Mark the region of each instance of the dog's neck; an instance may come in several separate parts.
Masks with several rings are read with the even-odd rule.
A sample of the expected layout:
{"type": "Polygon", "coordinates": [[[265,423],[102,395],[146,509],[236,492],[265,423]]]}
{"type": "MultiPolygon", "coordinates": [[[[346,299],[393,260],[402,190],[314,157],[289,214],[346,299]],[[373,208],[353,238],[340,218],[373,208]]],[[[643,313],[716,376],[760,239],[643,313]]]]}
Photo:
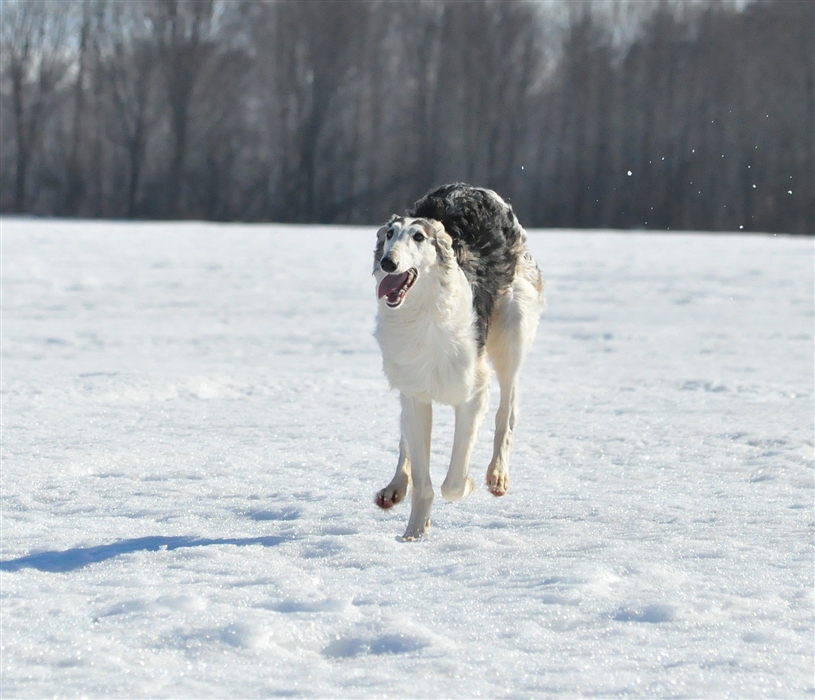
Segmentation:
{"type": "Polygon", "coordinates": [[[475,318],[472,306],[472,291],[462,271],[456,267],[449,270],[450,274],[440,274],[437,268],[419,277],[399,308],[390,308],[381,301],[375,335],[382,349],[384,371],[392,386],[406,395],[456,405],[468,397],[473,387],[475,361],[478,351],[474,328],[475,318]]]}
{"type": "Polygon", "coordinates": [[[433,268],[420,271],[418,278],[400,306],[396,308],[390,308],[384,302],[380,302],[379,319],[394,330],[400,326],[412,326],[417,323],[425,323],[430,322],[469,326],[472,306],[472,290],[462,271],[457,266],[449,269],[433,268]]]}

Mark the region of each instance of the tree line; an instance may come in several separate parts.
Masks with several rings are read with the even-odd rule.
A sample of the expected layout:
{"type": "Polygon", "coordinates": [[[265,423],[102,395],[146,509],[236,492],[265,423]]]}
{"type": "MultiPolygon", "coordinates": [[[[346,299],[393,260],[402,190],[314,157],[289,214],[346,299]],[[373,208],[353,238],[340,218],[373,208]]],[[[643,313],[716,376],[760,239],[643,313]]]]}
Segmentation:
{"type": "Polygon", "coordinates": [[[101,0],[3,0],[0,27],[0,212],[52,216],[150,218],[371,224],[404,209],[432,186],[453,180],[493,187],[512,203],[526,227],[682,229],[815,233],[815,3],[810,0],[676,3],[663,0],[592,2],[385,0],[146,0],[138,3],[101,0]]]}

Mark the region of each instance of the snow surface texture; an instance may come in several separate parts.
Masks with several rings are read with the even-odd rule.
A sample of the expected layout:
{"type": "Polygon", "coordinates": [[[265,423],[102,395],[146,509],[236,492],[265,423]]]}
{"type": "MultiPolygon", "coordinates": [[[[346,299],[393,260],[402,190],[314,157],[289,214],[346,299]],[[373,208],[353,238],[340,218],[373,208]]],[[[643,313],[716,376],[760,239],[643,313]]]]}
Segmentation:
{"type": "MultiPolygon", "coordinates": [[[[419,544],[400,543],[409,506],[379,512],[373,494],[391,479],[397,454],[399,398],[386,385],[372,332],[376,302],[370,267],[375,230],[309,227],[69,222],[4,219],[2,223],[3,278],[2,667],[2,697],[592,697],[812,697],[813,678],[813,241],[778,237],[533,232],[529,243],[547,277],[549,305],[525,368],[510,492],[498,500],[481,488],[459,505],[436,500],[431,534],[419,544]]],[[[452,438],[452,411],[436,409],[432,472],[437,490],[446,469],[452,438]]],[[[482,431],[471,468],[482,483],[491,448],[491,417],[482,431]]]]}

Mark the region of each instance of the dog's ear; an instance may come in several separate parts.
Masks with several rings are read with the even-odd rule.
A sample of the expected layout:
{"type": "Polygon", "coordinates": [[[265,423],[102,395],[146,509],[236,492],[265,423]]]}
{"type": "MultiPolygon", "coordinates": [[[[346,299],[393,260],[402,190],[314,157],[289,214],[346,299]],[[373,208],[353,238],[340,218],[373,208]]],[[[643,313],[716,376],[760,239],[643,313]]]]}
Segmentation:
{"type": "Polygon", "coordinates": [[[441,222],[431,219],[427,219],[433,228],[433,236],[432,240],[438,256],[444,266],[449,266],[454,259],[454,253],[452,245],[452,238],[446,231],[441,222]]]}
{"type": "Polygon", "coordinates": [[[374,264],[373,268],[375,272],[379,267],[379,263],[384,253],[385,236],[388,229],[395,220],[399,218],[398,215],[393,214],[386,224],[378,229],[376,236],[376,243],[374,253],[374,264]]]}

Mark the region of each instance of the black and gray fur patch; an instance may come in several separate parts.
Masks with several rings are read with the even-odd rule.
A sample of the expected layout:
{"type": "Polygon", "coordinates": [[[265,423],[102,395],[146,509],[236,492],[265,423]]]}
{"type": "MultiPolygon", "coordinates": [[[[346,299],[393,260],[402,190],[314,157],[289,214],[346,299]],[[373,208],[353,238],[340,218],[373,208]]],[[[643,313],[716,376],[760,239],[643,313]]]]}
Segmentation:
{"type": "Polygon", "coordinates": [[[488,190],[460,183],[443,185],[420,198],[408,213],[410,217],[433,219],[440,221],[451,238],[453,250],[458,263],[472,286],[477,338],[479,350],[485,345],[491,317],[499,294],[511,285],[516,273],[517,264],[525,252],[525,234],[510,206],[488,190]]]}

